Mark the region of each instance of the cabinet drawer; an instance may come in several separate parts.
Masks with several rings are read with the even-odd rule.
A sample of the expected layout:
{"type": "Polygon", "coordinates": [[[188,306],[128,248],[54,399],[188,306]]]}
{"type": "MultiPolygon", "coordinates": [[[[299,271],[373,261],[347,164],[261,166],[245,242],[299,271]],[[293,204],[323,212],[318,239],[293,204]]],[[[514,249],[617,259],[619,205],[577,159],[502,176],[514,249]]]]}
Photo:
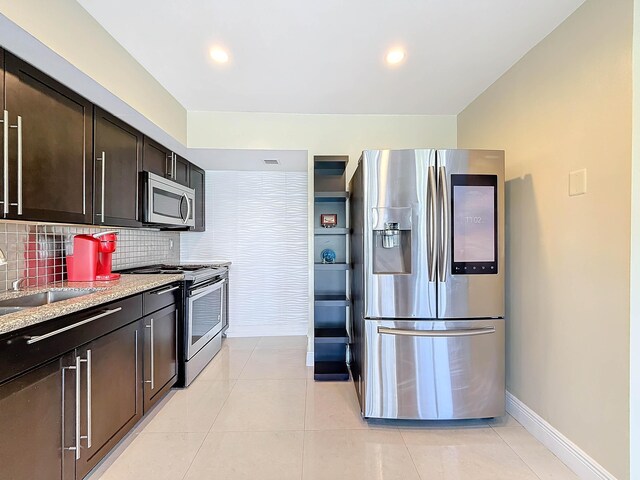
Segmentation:
{"type": "Polygon", "coordinates": [[[151,291],[144,292],[143,297],[143,312],[144,316],[148,315],[161,309],[173,304],[180,305],[182,297],[182,287],[180,283],[175,283],[173,284],[165,285],[151,291]]]}
{"type": "Polygon", "coordinates": [[[13,332],[4,336],[0,340],[0,383],[59,356],[77,347],[115,330],[142,317],[142,295],[131,297],[44,322],[35,326],[13,332]]]}
{"type": "Polygon", "coordinates": [[[504,362],[505,334],[504,320],[488,320],[441,321],[365,320],[364,330],[367,356],[364,413],[364,417],[433,420],[495,417],[504,415],[505,389],[505,366],[504,362]]]}

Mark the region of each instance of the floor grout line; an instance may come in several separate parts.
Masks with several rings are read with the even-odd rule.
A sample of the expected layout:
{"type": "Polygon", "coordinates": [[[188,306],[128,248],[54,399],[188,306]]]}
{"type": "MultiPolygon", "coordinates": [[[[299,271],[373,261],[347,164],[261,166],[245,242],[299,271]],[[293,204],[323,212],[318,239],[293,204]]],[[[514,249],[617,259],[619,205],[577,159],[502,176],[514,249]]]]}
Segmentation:
{"type": "MultiPolygon", "coordinates": [[[[202,442],[197,450],[185,472],[181,480],[185,480],[187,476],[189,471],[192,467],[194,462],[207,439],[210,434],[211,434],[213,427],[224,407],[227,403],[233,391],[236,387],[237,383],[237,379],[229,379],[223,380],[221,381],[233,382],[231,388],[227,394],[225,399],[222,404],[214,419],[204,437],[202,442]]],[[[209,367],[212,363],[210,362],[205,368],[209,367]]],[[[224,435],[225,432],[219,432],[224,435]]],[[[212,361],[216,360],[214,358],[212,361]]],[[[227,351],[229,350],[227,347],[227,351]]]]}
{"type": "Polygon", "coordinates": [[[187,475],[193,464],[196,458],[203,446],[207,438],[208,434],[209,433],[206,433],[202,441],[195,454],[189,463],[188,467],[186,468],[185,472],[181,478],[181,480],[182,480],[186,479],[187,475]]]}
{"type": "Polygon", "coordinates": [[[309,380],[307,377],[305,380],[305,397],[304,416],[303,420],[302,449],[301,468],[301,472],[300,479],[303,480],[304,478],[304,465],[305,451],[307,420],[308,397],[309,395],[309,380]]]}
{"type": "MultiPolygon", "coordinates": [[[[498,432],[497,430],[492,428],[496,434],[501,440],[504,444],[508,446],[509,448],[522,462],[533,474],[537,479],[542,480],[543,480],[541,476],[537,474],[537,472],[530,466],[528,462],[526,462],[524,458],[520,455],[518,453],[498,432]]],[[[502,427],[505,428],[512,428],[510,427],[502,427]]]]}
{"type": "Polygon", "coordinates": [[[396,427],[396,430],[399,434],[402,440],[404,446],[408,453],[419,479],[422,480],[426,480],[428,479],[424,479],[419,470],[414,457],[408,444],[407,443],[405,438],[400,429],[396,427]]]}

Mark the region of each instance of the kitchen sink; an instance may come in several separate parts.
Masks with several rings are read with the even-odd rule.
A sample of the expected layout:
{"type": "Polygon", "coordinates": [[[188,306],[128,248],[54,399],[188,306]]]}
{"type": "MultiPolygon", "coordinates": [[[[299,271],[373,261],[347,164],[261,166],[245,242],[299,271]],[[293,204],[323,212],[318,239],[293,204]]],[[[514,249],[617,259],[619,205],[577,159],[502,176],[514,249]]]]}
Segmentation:
{"type": "Polygon", "coordinates": [[[22,310],[26,307],[15,307],[11,306],[13,307],[0,307],[0,316],[17,312],[22,310]]]}
{"type": "Polygon", "coordinates": [[[95,289],[78,289],[76,290],[52,290],[40,292],[0,301],[0,314],[13,313],[17,309],[40,306],[60,301],[79,297],[99,291],[95,289]],[[1,313],[4,309],[13,309],[15,310],[1,313]]]}

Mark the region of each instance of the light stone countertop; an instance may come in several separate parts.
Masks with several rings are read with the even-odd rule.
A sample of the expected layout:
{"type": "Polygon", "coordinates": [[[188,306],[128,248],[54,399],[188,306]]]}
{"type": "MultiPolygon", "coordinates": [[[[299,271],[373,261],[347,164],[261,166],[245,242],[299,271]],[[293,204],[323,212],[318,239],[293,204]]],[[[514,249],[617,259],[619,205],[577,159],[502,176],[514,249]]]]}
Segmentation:
{"type": "Polygon", "coordinates": [[[0,301],[50,290],[65,290],[96,289],[93,293],[36,307],[32,307],[12,313],[0,315],[0,335],[6,334],[19,329],[35,325],[42,322],[110,302],[184,279],[183,274],[153,274],[147,275],[123,274],[119,280],[111,281],[87,282],[59,282],[46,286],[25,289],[0,293],[0,301]]]}
{"type": "Polygon", "coordinates": [[[181,263],[181,265],[186,265],[184,266],[193,265],[206,265],[214,267],[220,267],[220,268],[224,267],[229,268],[232,264],[232,262],[227,260],[213,260],[209,261],[205,261],[201,262],[193,261],[181,263]]]}
{"type": "Polygon", "coordinates": [[[232,263],[231,261],[223,260],[220,260],[216,261],[212,261],[206,262],[206,264],[217,265],[215,266],[224,267],[229,267],[233,264],[232,263]]]}

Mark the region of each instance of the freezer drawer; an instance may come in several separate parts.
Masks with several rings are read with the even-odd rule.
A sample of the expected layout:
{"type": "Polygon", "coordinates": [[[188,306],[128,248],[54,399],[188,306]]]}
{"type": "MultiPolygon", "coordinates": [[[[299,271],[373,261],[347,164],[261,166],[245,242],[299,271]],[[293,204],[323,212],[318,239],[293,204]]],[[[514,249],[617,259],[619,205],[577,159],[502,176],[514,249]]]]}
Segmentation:
{"type": "Polygon", "coordinates": [[[505,414],[505,376],[504,359],[505,351],[504,320],[438,321],[399,321],[365,320],[365,360],[361,400],[363,417],[402,419],[463,419],[501,416],[505,414]]]}

